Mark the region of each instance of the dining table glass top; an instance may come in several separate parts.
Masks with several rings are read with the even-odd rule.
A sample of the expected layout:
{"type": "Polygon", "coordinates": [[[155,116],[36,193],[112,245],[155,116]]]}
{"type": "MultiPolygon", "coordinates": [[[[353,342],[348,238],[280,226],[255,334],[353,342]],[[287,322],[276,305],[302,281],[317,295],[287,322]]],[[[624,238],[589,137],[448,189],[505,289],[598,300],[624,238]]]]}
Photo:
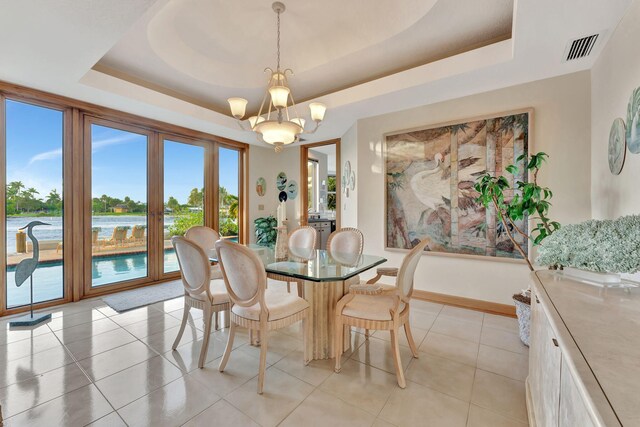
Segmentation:
{"type": "MultiPolygon", "coordinates": [[[[329,252],[325,250],[289,248],[286,258],[276,260],[274,248],[272,248],[251,244],[246,246],[253,250],[261,259],[265,267],[266,272],[309,281],[322,282],[343,281],[381,264],[387,261],[385,258],[373,255],[346,253],[329,252]]],[[[210,261],[217,262],[217,254],[214,249],[209,254],[210,261]]]]}

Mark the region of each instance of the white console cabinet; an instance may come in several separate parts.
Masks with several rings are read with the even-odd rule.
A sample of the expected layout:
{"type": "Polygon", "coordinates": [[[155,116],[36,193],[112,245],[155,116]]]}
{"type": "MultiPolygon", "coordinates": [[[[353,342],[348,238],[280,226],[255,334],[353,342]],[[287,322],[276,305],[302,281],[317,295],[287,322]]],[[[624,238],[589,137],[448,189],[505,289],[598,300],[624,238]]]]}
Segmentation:
{"type": "Polygon", "coordinates": [[[640,426],[640,301],[640,289],[601,288],[584,283],[550,271],[533,272],[532,315],[529,359],[529,374],[527,380],[527,405],[530,425],[542,427],[640,426]]]}

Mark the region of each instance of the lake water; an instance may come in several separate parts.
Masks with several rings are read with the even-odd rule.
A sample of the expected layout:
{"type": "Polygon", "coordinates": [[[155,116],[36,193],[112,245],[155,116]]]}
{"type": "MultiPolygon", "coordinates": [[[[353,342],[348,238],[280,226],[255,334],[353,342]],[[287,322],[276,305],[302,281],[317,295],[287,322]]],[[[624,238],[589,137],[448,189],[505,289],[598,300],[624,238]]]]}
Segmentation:
{"type": "MultiPolygon", "coordinates": [[[[16,254],[16,234],[19,228],[23,227],[31,221],[38,220],[50,224],[47,226],[39,226],[34,228],[34,235],[40,240],[54,240],[62,241],[63,230],[61,217],[8,217],[6,226],[7,228],[7,240],[6,244],[7,254],[16,254]]],[[[146,225],[146,216],[123,215],[121,216],[94,216],[92,222],[92,226],[101,228],[99,235],[99,239],[107,239],[111,237],[115,227],[126,225],[132,227],[135,225],[146,225]]],[[[174,223],[174,216],[164,216],[164,222],[165,229],[174,223]]]]}

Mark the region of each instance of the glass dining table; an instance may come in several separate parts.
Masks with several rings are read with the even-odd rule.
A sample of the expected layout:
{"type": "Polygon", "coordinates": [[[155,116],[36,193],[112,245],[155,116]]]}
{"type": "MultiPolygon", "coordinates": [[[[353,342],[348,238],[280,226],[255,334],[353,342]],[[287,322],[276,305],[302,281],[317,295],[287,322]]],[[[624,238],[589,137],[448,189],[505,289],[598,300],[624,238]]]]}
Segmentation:
{"type": "MultiPolygon", "coordinates": [[[[311,326],[308,353],[312,359],[325,359],[335,357],[334,340],[335,310],[337,303],[348,291],[347,283],[356,276],[387,261],[385,258],[373,255],[346,253],[331,253],[325,250],[313,250],[294,248],[289,248],[287,255],[284,259],[275,259],[275,249],[251,244],[246,246],[253,250],[263,262],[265,269],[269,276],[280,276],[284,278],[290,278],[292,282],[303,281],[303,297],[310,303],[310,313],[309,322],[311,326]]],[[[350,348],[350,333],[345,333],[344,351],[350,348]]],[[[211,262],[217,262],[217,254],[213,250],[209,255],[211,262]]]]}

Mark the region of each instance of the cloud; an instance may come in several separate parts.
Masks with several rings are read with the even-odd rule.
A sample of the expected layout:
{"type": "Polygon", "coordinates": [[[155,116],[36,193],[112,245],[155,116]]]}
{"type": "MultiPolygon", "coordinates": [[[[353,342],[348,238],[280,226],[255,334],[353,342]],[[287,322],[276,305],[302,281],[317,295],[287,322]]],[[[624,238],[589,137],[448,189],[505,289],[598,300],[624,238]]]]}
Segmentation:
{"type": "MultiPolygon", "coordinates": [[[[140,137],[141,135],[129,133],[111,138],[99,139],[92,141],[92,152],[95,152],[103,148],[114,145],[125,143],[140,137]]],[[[30,165],[36,162],[41,161],[54,160],[62,157],[63,151],[61,147],[53,150],[48,151],[37,154],[30,158],[28,165],[30,165]]]]}
{"type": "Polygon", "coordinates": [[[28,163],[28,165],[30,165],[34,163],[34,162],[41,161],[57,159],[62,157],[62,148],[52,150],[48,151],[37,154],[30,159],[28,163]]]}

